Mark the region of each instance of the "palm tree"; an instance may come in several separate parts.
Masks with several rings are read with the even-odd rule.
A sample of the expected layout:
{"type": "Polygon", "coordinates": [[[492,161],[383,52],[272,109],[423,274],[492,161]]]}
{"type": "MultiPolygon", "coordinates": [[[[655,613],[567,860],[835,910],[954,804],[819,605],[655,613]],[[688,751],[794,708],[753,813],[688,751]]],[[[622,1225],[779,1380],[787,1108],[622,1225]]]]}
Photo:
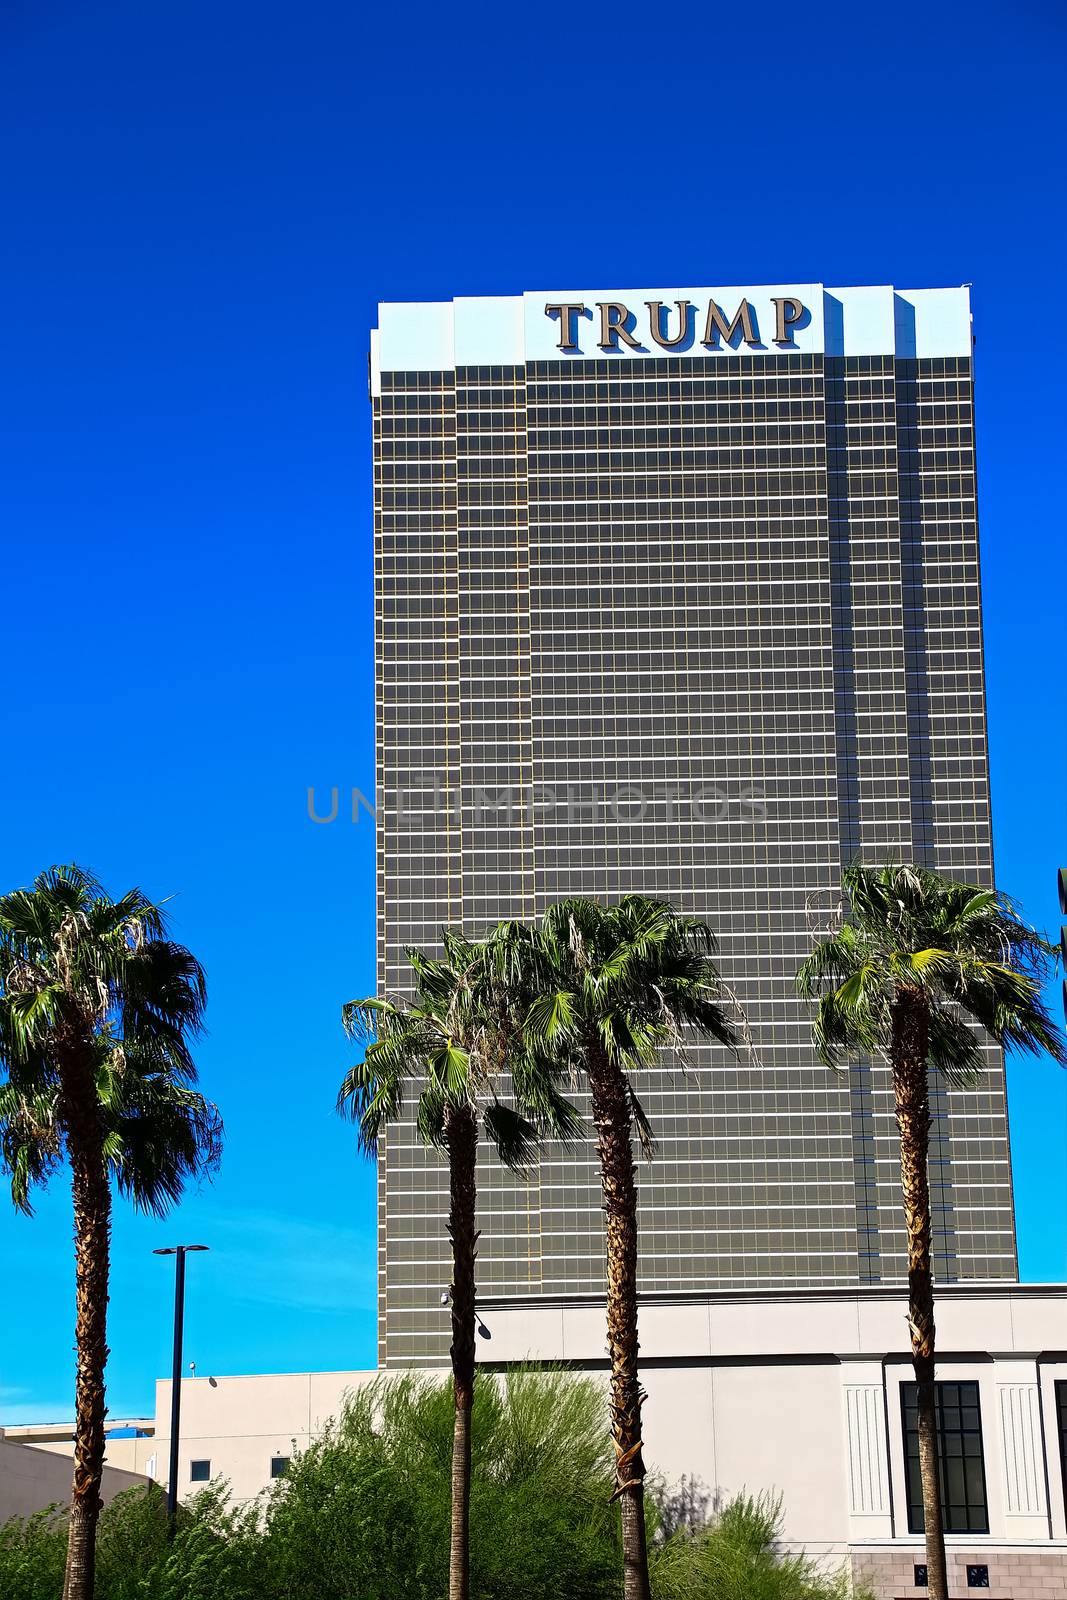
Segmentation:
{"type": "Polygon", "coordinates": [[[858,863],[846,870],[842,883],[849,910],[838,931],[819,941],[798,972],[799,992],[819,1002],[813,1029],[816,1048],[824,1063],[836,1069],[855,1056],[879,1056],[889,1063],[894,1089],[908,1249],[909,1323],[918,1398],[918,1435],[930,1600],[948,1600],[935,1415],[935,1338],[928,1163],[930,1125],[929,1072],[935,1069],[953,1084],[973,1084],[981,1069],[980,1043],[971,1023],[997,1043],[1031,1053],[1050,1052],[1061,1064],[1067,1061],[1064,1041],[1041,1000],[1040,986],[1055,951],[1042,937],[1022,923],[1008,897],[913,865],[866,866],[858,863]]]}
{"type": "Polygon", "coordinates": [[[637,1264],[638,1222],[632,1134],[635,1127],[647,1156],[654,1150],[652,1128],[631,1081],[631,1072],[653,1064],[663,1046],[682,1053],[687,1035],[713,1038],[733,1048],[738,1040],[724,1001],[724,987],[712,957],[714,942],[706,923],[680,915],[665,902],[634,894],[609,907],[580,898],[561,901],[546,912],[531,942],[514,946],[514,960],[529,964],[519,989],[534,996],[525,1014],[523,1036],[528,1062],[553,1061],[555,1068],[587,1081],[596,1132],[606,1224],[607,1322],[611,1368],[610,1411],[616,1458],[616,1498],[621,1502],[625,1600],[649,1600],[638,1346],[637,1264]]]}
{"type": "Polygon", "coordinates": [[[444,959],[434,960],[414,948],[406,952],[414,974],[414,994],[410,1002],[367,998],[345,1005],[342,1017],[350,1039],[365,1046],[363,1058],[344,1076],[337,1108],[356,1123],[360,1147],[375,1155],[386,1128],[401,1117],[408,1087],[417,1088],[416,1129],[425,1143],[446,1153],[449,1177],[448,1232],[452,1245],[451,1346],[455,1414],[453,1444],[449,1600],[468,1600],[472,1417],[476,1359],[476,1158],[482,1130],[500,1158],[511,1170],[523,1170],[531,1159],[541,1130],[567,1137],[575,1123],[575,1113],[560,1093],[553,1064],[516,1061],[512,1084],[516,1106],[505,1104],[498,1096],[512,1053],[513,1018],[520,1006],[514,977],[525,968],[507,953],[526,938],[523,929],[509,926],[480,944],[448,930],[442,936],[444,959]]]}
{"type": "Polygon", "coordinates": [[[203,971],[188,950],[168,940],[164,914],[137,889],[114,902],[91,876],[76,866],[58,866],[40,874],[32,887],[0,897],[0,1124],[0,1164],[10,1175],[14,1204],[28,1213],[32,1187],[44,1183],[64,1160],[70,1165],[75,1226],[77,1375],[74,1468],[63,1600],[92,1600],[96,1532],[104,1451],[106,1337],[112,1180],[140,1208],[161,1214],[179,1197],[186,1179],[214,1168],[220,1152],[221,1126],[217,1111],[197,1093],[188,1040],[199,1033],[206,995],[203,971]]]}

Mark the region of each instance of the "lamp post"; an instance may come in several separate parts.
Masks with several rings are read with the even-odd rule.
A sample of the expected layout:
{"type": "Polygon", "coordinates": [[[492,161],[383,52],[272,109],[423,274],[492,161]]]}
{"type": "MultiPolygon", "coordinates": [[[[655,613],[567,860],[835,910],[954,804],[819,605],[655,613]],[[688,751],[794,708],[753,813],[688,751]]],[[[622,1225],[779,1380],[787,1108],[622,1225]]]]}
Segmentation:
{"type": "Polygon", "coordinates": [[[170,1450],[167,1500],[168,1532],[172,1538],[176,1523],[179,1462],[179,1436],[183,1341],[185,1274],[185,1257],[188,1252],[207,1251],[209,1247],[200,1243],[155,1249],[153,1253],[157,1255],[175,1255],[176,1261],[173,1347],[170,1450]]]}

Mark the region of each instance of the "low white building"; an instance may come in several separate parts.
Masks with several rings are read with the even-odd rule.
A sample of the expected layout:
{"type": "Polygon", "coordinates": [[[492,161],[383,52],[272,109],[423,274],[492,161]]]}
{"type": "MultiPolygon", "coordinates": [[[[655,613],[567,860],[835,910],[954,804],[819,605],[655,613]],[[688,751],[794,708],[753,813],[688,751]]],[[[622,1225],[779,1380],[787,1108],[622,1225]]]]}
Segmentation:
{"type": "MultiPolygon", "coordinates": [[[[33,1427],[0,1428],[0,1525],[14,1517],[26,1517],[54,1505],[61,1506],[69,1502],[72,1484],[73,1424],[55,1424],[33,1427]]],[[[145,1442],[131,1437],[110,1442],[100,1490],[105,1504],[124,1490],[145,1482],[145,1471],[136,1465],[135,1444],[145,1442]]],[[[135,1426],[151,1430],[153,1423],[111,1425],[124,1431],[135,1426]]]]}
{"type": "MultiPolygon", "coordinates": [[[[640,1312],[647,1457],[650,1468],[669,1483],[683,1479],[708,1512],[742,1489],[781,1492],[788,1541],[829,1560],[849,1560],[882,1600],[921,1596],[922,1535],[915,1531],[916,1478],[909,1467],[908,1386],[911,1382],[905,1298],[899,1289],[645,1296],[640,1312]]],[[[1002,1600],[1047,1600],[1067,1596],[1067,1503],[1064,1496],[1067,1431],[1067,1287],[1016,1285],[946,1286],[939,1291],[937,1317],[944,1454],[947,1463],[951,1592],[956,1597],[980,1588],[1002,1600]]],[[[346,1392],[373,1379],[375,1373],[341,1372],[202,1377],[183,1381],[179,1493],[185,1498],[210,1477],[225,1476],[240,1500],[259,1494],[341,1409],[346,1392]]],[[[480,1300],[485,1333],[477,1343],[481,1363],[554,1362],[606,1377],[603,1305],[581,1298],[555,1301],[480,1300]]],[[[171,1383],[157,1383],[155,1425],[138,1423],[143,1435],[110,1442],[110,1463],[166,1481],[171,1383]]],[[[7,1433],[47,1449],[64,1446],[20,1428],[7,1433]]]]}

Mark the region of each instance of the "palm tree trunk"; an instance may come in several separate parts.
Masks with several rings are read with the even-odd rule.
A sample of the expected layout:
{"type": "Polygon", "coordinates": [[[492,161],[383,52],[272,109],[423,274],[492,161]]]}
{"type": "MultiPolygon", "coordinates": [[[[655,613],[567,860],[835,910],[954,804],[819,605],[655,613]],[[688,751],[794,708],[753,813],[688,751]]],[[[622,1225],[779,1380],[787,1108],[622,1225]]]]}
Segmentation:
{"type": "Polygon", "coordinates": [[[453,1279],[451,1297],[452,1342],[450,1351],[453,1371],[455,1412],[452,1464],[452,1487],[449,1600],[468,1600],[470,1583],[469,1556],[469,1515],[471,1480],[471,1435],[475,1374],[475,1358],[476,1160],[478,1129],[474,1108],[450,1108],[445,1115],[449,1160],[450,1203],[448,1229],[453,1250],[453,1279]]]}
{"type": "Polygon", "coordinates": [[[621,1070],[596,1041],[589,1046],[589,1071],[593,1116],[597,1134],[606,1227],[608,1345],[611,1365],[610,1413],[617,1460],[615,1497],[620,1501],[624,1566],[624,1600],[651,1600],[644,1511],[644,1472],[641,1430],[642,1395],[638,1370],[637,1239],[637,1201],[628,1099],[621,1070]]]}
{"type": "Polygon", "coordinates": [[[891,1051],[897,1125],[899,1132],[902,1186],[908,1243],[909,1323],[917,1391],[917,1417],[920,1471],[924,1513],[929,1600],[948,1600],[947,1569],[939,1480],[935,1377],[935,1334],[928,1165],[929,1139],[931,1123],[927,1063],[929,1018],[927,1002],[921,991],[904,988],[899,991],[893,1005],[891,1051]]]}
{"type": "Polygon", "coordinates": [[[100,1494],[105,1446],[105,1380],[111,1197],[106,1171],[96,1088],[91,1068],[82,1061],[71,1061],[61,1069],[61,1113],[71,1167],[76,1261],[76,1403],[74,1467],[63,1600],[93,1600],[96,1532],[101,1504],[100,1494]]]}

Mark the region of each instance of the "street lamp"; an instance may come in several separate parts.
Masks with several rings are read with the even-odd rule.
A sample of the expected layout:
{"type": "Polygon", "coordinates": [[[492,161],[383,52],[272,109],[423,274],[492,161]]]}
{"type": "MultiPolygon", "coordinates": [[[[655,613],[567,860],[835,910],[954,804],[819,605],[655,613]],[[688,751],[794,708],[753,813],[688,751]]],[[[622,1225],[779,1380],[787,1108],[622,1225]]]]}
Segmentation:
{"type": "Polygon", "coordinates": [[[175,1255],[176,1262],[172,1378],[170,1456],[167,1498],[168,1532],[173,1537],[176,1522],[179,1461],[179,1433],[182,1368],[185,1276],[185,1257],[188,1252],[200,1252],[208,1250],[208,1245],[191,1244],[157,1249],[152,1252],[157,1255],[175,1255]]]}
{"type": "MultiPolygon", "coordinates": [[[[492,1338],[491,1332],[475,1308],[474,1317],[478,1334],[484,1339],[488,1340],[492,1338]]],[[[440,1300],[442,1307],[450,1305],[452,1298],[452,1292],[451,1288],[441,1291],[440,1300]]]]}

